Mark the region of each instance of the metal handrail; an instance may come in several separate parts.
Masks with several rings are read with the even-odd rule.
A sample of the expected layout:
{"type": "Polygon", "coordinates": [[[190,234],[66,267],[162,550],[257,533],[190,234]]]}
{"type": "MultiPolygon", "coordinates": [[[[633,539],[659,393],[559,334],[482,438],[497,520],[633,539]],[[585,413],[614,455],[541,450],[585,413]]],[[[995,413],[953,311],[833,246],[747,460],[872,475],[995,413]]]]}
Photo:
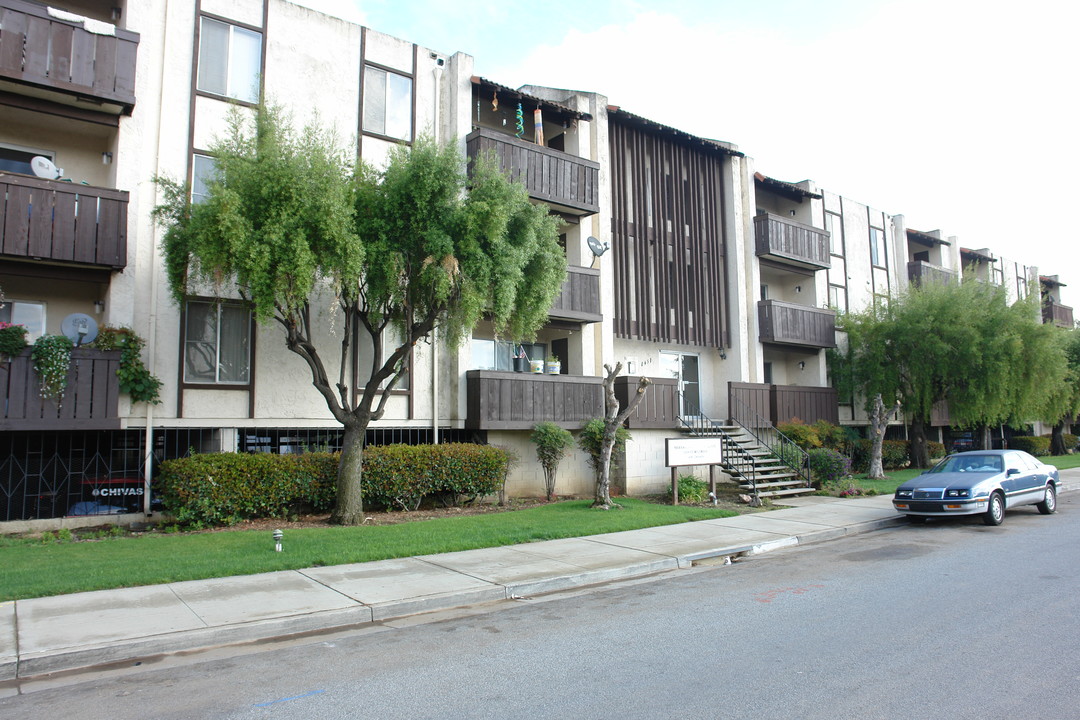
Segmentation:
{"type": "Polygon", "coordinates": [[[781,462],[795,472],[807,487],[812,487],[808,453],[801,448],[792,440],[774,426],[771,421],[764,418],[736,397],[729,395],[729,404],[730,422],[740,427],[773,453],[781,462]]]}
{"type": "MultiPolygon", "coordinates": [[[[723,452],[724,462],[749,484],[756,502],[761,503],[756,481],[757,467],[756,458],[722,429],[720,424],[703,414],[697,406],[690,407],[696,414],[688,415],[681,412],[677,419],[692,435],[720,437],[723,452]]],[[[686,410],[688,399],[679,391],[680,406],[686,410]]]]}

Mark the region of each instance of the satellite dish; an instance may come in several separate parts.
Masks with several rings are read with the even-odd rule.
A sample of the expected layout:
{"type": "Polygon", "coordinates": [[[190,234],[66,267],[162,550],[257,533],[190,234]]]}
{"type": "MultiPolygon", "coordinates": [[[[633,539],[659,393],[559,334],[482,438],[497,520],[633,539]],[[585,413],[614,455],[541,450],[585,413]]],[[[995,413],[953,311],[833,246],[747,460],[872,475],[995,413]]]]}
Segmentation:
{"type": "Polygon", "coordinates": [[[78,346],[92,342],[98,336],[98,327],[96,322],[91,316],[81,313],[73,313],[64,318],[61,324],[61,333],[78,346]]]}
{"type": "Polygon", "coordinates": [[[49,179],[59,179],[63,174],[63,169],[55,166],[50,159],[41,156],[35,156],[31,158],[30,164],[32,172],[38,177],[49,179]]]}
{"type": "Polygon", "coordinates": [[[607,242],[602,243],[596,238],[590,235],[587,239],[587,243],[591,251],[595,257],[600,257],[610,248],[610,244],[607,242]]]}

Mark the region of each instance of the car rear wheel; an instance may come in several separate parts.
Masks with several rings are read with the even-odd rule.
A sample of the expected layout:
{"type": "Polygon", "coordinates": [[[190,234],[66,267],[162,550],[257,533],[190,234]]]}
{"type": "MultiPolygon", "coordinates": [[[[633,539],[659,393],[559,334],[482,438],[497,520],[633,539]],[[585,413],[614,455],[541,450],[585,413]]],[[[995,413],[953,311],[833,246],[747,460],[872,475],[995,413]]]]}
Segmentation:
{"type": "Polygon", "coordinates": [[[1036,505],[1037,508],[1040,513],[1045,515],[1052,514],[1056,511],[1056,492],[1054,487],[1051,483],[1046,486],[1044,500],[1036,505]]]}
{"type": "Polygon", "coordinates": [[[1004,515],[1004,499],[1000,493],[996,492],[990,496],[987,510],[983,516],[983,522],[987,525],[992,526],[996,526],[1002,523],[1004,515]]]}

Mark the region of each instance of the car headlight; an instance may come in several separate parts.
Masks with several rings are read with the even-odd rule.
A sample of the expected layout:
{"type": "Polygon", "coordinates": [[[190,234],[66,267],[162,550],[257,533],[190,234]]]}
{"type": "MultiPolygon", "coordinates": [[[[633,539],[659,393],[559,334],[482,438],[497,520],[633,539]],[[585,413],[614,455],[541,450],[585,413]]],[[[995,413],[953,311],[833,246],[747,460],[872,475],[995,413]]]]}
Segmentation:
{"type": "Polygon", "coordinates": [[[901,498],[912,498],[912,490],[896,490],[896,497],[901,498]]]}
{"type": "Polygon", "coordinates": [[[946,497],[954,498],[969,497],[970,495],[970,490],[966,489],[957,489],[953,490],[946,490],[946,497]]]}

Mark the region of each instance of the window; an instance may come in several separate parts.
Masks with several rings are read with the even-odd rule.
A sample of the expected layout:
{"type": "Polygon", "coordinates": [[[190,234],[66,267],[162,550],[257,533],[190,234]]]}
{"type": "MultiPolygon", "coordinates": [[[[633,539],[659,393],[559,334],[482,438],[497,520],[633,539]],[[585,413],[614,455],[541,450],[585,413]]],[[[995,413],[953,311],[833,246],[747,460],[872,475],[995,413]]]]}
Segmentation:
{"type": "Polygon", "coordinates": [[[205,202],[209,183],[215,173],[216,167],[215,160],[211,157],[204,155],[194,154],[192,160],[191,203],[196,204],[205,202]]]}
{"type": "Polygon", "coordinates": [[[21,325],[27,329],[26,340],[32,344],[45,333],[45,324],[46,316],[44,303],[28,301],[7,300],[0,309],[0,322],[21,325]]]}
{"type": "Polygon", "coordinates": [[[841,216],[836,214],[827,212],[825,215],[825,224],[826,228],[830,234],[830,252],[832,255],[843,256],[844,252],[842,220],[841,216]]]}
{"type": "Polygon", "coordinates": [[[259,80],[262,52],[262,35],[257,32],[204,17],[201,23],[197,86],[198,90],[252,103],[259,102],[259,80]]]}
{"type": "Polygon", "coordinates": [[[845,287],[836,285],[829,285],[829,306],[840,311],[846,311],[847,307],[847,295],[845,287]]]}
{"type": "Polygon", "coordinates": [[[363,131],[402,140],[412,141],[412,78],[371,66],[365,66],[363,98],[364,109],[363,118],[363,131]]]}
{"type": "Polygon", "coordinates": [[[53,161],[53,153],[8,145],[0,145],[0,171],[20,173],[28,175],[34,175],[30,162],[33,157],[41,156],[53,161]]]}
{"type": "Polygon", "coordinates": [[[870,230],[870,248],[872,265],[884,267],[887,266],[885,240],[885,234],[883,230],[871,227],[870,230]]]}
{"type": "Polygon", "coordinates": [[[546,356],[547,346],[541,343],[515,343],[489,339],[473,338],[470,343],[471,359],[471,369],[481,370],[520,371],[528,370],[528,360],[544,360],[546,356]],[[519,359],[518,367],[515,367],[515,358],[519,359]]]}
{"type": "Polygon", "coordinates": [[[189,301],[186,306],[184,348],[184,383],[228,384],[247,385],[250,381],[251,349],[251,311],[246,307],[235,303],[200,301],[189,301]]]}

